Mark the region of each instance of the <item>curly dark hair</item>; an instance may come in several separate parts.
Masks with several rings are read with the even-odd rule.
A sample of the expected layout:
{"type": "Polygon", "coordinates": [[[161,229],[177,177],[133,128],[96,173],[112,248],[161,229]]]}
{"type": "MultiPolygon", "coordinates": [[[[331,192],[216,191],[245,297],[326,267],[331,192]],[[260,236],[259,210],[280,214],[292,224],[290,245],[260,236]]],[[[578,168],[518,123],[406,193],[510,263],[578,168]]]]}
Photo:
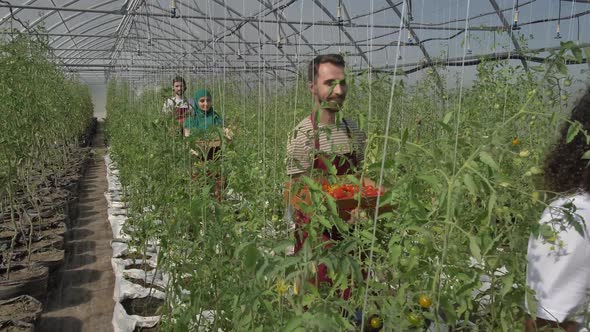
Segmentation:
{"type": "MultiPolygon", "coordinates": [[[[583,154],[590,149],[590,145],[586,142],[586,137],[581,131],[570,143],[566,143],[568,130],[570,126],[569,122],[563,125],[559,139],[554,147],[545,159],[544,172],[544,183],[547,190],[557,193],[570,193],[581,189],[590,194],[590,167],[587,167],[589,160],[582,159],[583,154]]],[[[579,101],[573,110],[570,119],[573,122],[577,121],[581,124],[581,128],[590,135],[590,87],[579,101]]]]}

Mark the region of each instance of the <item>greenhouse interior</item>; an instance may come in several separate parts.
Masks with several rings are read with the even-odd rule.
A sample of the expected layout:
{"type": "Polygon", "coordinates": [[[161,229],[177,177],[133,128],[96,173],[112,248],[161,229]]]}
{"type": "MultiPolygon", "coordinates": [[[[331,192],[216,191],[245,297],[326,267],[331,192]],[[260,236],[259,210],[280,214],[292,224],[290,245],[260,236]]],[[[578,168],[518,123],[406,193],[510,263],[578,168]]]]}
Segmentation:
{"type": "Polygon", "coordinates": [[[590,220],[590,0],[0,0],[0,331],[590,331],[590,234],[585,220],[590,220]]]}

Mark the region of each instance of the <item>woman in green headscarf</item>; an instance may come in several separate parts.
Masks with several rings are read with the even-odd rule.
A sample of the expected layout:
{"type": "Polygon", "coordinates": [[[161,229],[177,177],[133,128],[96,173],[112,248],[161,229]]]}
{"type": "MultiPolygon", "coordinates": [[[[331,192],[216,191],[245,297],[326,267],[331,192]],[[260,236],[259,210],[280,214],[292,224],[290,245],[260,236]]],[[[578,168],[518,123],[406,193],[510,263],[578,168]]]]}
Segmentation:
{"type": "MultiPolygon", "coordinates": [[[[192,116],[184,122],[185,136],[194,137],[198,137],[197,141],[193,142],[195,145],[195,149],[191,149],[191,154],[195,155],[201,163],[206,160],[218,160],[221,156],[221,143],[219,139],[217,128],[222,127],[224,135],[227,140],[231,140],[231,131],[227,128],[223,128],[224,122],[220,115],[213,111],[211,93],[205,89],[195,91],[193,112],[192,116]]],[[[223,180],[218,171],[208,171],[207,176],[215,181],[213,195],[220,201],[225,186],[223,180]]],[[[197,177],[199,173],[193,174],[193,180],[197,177]]]]}
{"type": "Polygon", "coordinates": [[[201,133],[215,127],[223,127],[223,121],[220,115],[215,112],[212,106],[212,100],[210,92],[205,89],[200,89],[195,92],[194,99],[193,112],[192,116],[185,120],[184,124],[184,128],[189,130],[184,133],[187,136],[201,133]]]}

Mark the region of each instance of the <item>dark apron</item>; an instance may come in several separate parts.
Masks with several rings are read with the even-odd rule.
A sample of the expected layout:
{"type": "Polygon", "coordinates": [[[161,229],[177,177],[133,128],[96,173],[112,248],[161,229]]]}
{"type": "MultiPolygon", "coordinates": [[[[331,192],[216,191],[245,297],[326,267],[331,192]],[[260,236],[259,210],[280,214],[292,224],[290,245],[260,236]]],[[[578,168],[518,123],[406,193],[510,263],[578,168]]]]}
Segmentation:
{"type": "MultiPolygon", "coordinates": [[[[358,159],[353,149],[352,153],[330,155],[333,157],[331,163],[336,169],[337,175],[343,175],[351,173],[354,169],[358,167],[358,159]]],[[[318,130],[313,114],[309,117],[312,123],[314,136],[314,145],[316,152],[314,156],[313,169],[323,171],[326,175],[328,171],[327,163],[331,161],[329,157],[326,153],[320,152],[320,145],[319,138],[316,134],[318,130]]],[[[305,224],[309,224],[311,220],[309,216],[298,210],[295,210],[295,236],[296,242],[294,248],[295,253],[299,252],[308,236],[307,232],[303,230],[305,224]]],[[[325,283],[331,286],[333,281],[328,277],[327,267],[323,264],[319,264],[317,268],[317,277],[309,281],[316,286],[316,279],[318,284],[325,283]]],[[[331,229],[324,230],[321,235],[322,241],[326,242],[331,240],[338,241],[343,238],[334,225],[331,229]]],[[[349,139],[352,140],[352,135],[347,123],[343,120],[349,139]]],[[[347,300],[350,295],[350,288],[343,293],[343,298],[347,300]]],[[[327,244],[323,247],[327,249],[333,246],[333,244],[327,244]]]]}

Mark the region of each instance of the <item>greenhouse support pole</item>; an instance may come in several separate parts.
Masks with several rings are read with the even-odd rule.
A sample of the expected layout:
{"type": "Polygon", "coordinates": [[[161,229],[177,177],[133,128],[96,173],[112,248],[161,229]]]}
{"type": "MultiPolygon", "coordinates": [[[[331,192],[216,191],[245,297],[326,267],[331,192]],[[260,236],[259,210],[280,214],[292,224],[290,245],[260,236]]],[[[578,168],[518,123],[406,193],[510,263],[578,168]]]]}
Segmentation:
{"type": "MultiPolygon", "coordinates": [[[[428,65],[432,65],[432,59],[423,44],[421,44],[419,38],[415,32],[410,26],[409,22],[405,21],[405,25],[415,42],[418,46],[426,59],[428,65]]],[[[444,95],[444,88],[442,80],[438,71],[436,68],[432,66],[435,75],[438,88],[441,95],[444,95]]],[[[397,15],[401,20],[406,20],[402,16],[402,14],[393,3],[391,0],[385,0],[391,8],[397,15]]]]}
{"type": "Polygon", "coordinates": [[[126,38],[132,25],[135,18],[135,14],[130,14],[128,10],[135,10],[141,0],[126,0],[125,5],[121,9],[126,9],[120,22],[115,32],[116,38],[112,48],[111,57],[113,59],[110,64],[115,64],[116,60],[115,55],[120,47],[127,41],[125,39],[121,39],[122,35],[126,38]],[[131,1],[131,5],[129,2],[131,1]]]}
{"type": "MultiPolygon", "coordinates": [[[[357,50],[362,58],[363,58],[368,65],[371,65],[366,55],[360,48],[352,37],[344,28],[341,21],[340,23],[339,21],[339,28],[342,32],[349,40],[357,50]]],[[[323,6],[319,0],[314,0],[314,2],[328,17],[334,21],[337,21],[337,19],[327,8],[323,6]]]]}
{"type": "MultiPolygon", "coordinates": [[[[280,21],[286,24],[297,34],[299,33],[297,29],[293,23],[286,20],[286,18],[281,19],[277,16],[277,21],[282,20],[280,21]]],[[[310,44],[307,38],[301,34],[302,35],[298,35],[305,44],[304,46],[306,46],[311,50],[309,51],[314,52],[314,48],[313,47],[308,44],[310,44]]],[[[274,9],[270,5],[263,0],[258,0],[258,2],[262,4],[268,9],[274,9]]]]}
{"type": "MultiPolygon", "coordinates": [[[[496,13],[499,17],[504,27],[505,31],[509,33],[512,41],[515,48],[518,53],[521,53],[521,48],[512,30],[511,29],[511,25],[506,19],[500,10],[499,6],[495,0],[489,0],[496,13]]],[[[523,58],[521,58],[521,63],[522,63],[525,70],[528,71],[528,66],[526,60],[523,58]]]]}

